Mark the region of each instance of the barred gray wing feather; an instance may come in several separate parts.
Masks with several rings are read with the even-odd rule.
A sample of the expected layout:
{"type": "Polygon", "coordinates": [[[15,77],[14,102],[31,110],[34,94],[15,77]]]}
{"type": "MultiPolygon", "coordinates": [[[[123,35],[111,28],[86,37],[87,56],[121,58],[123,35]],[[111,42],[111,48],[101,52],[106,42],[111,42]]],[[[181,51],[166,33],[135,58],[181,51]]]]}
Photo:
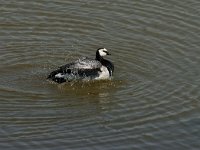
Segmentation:
{"type": "Polygon", "coordinates": [[[98,61],[93,59],[89,59],[89,58],[84,57],[82,58],[81,58],[74,62],[75,63],[71,65],[70,68],[81,69],[96,69],[101,68],[102,64],[98,61]]]}

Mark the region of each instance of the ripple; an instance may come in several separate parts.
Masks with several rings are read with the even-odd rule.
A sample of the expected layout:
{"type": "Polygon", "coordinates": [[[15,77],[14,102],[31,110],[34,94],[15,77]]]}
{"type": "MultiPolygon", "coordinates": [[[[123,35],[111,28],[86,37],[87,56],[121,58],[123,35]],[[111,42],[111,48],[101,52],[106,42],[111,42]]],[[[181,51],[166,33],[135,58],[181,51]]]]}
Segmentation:
{"type": "Polygon", "coordinates": [[[31,149],[32,147],[40,149],[79,149],[112,149],[117,147],[121,149],[163,149],[167,146],[173,149],[193,149],[198,142],[196,134],[198,130],[199,86],[199,33],[199,4],[198,0],[184,1],[171,1],[158,0],[153,2],[145,1],[111,1],[107,2],[97,1],[65,1],[61,0],[53,1],[36,1],[29,3],[23,0],[16,3],[3,0],[0,19],[0,55],[1,67],[0,90],[1,99],[0,104],[1,135],[0,142],[4,143],[3,148],[31,149]],[[106,47],[113,54],[109,58],[115,65],[116,69],[113,81],[81,83],[68,83],[61,85],[49,83],[46,79],[46,75],[55,68],[82,56],[94,57],[97,47],[106,47]]]}

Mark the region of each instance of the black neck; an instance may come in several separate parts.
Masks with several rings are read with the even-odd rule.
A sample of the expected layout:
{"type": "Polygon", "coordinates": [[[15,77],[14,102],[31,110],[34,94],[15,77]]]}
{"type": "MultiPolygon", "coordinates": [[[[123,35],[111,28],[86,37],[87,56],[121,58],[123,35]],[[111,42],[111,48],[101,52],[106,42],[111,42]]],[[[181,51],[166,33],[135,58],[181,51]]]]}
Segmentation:
{"type": "Polygon", "coordinates": [[[97,60],[101,62],[103,59],[102,55],[101,57],[99,53],[100,52],[96,52],[96,60],[97,60]]]}
{"type": "Polygon", "coordinates": [[[108,70],[111,77],[113,75],[114,67],[114,65],[109,61],[105,59],[101,56],[100,56],[98,52],[96,54],[96,60],[101,62],[102,65],[107,67],[108,70]]]}

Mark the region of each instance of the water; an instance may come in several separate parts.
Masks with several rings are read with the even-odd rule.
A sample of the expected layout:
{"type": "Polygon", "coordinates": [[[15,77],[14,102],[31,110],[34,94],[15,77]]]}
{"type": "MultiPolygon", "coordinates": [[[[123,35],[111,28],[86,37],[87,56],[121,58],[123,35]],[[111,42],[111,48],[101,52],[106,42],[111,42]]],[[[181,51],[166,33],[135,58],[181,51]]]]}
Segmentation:
{"type": "Polygon", "coordinates": [[[30,149],[50,150],[65,149],[166,149],[199,149],[200,132],[200,105],[199,100],[200,76],[200,28],[200,4],[198,0],[167,0],[156,0],[152,1],[144,0],[128,0],[94,1],[38,0],[31,2],[24,0],[1,0],[0,13],[0,114],[0,149],[30,149]],[[108,58],[115,64],[114,80],[106,81],[60,85],[51,83],[46,80],[47,75],[57,67],[83,56],[95,57],[95,50],[100,47],[105,47],[111,52],[112,56],[108,58]]]}

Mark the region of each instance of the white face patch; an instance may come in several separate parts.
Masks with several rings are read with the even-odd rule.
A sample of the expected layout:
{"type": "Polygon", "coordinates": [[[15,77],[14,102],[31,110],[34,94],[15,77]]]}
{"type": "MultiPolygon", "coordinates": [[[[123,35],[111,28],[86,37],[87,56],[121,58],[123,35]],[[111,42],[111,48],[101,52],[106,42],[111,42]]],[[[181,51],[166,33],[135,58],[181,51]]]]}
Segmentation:
{"type": "Polygon", "coordinates": [[[107,53],[107,49],[103,48],[104,49],[100,49],[99,52],[100,56],[106,56],[107,55],[106,51],[107,53]]]}

